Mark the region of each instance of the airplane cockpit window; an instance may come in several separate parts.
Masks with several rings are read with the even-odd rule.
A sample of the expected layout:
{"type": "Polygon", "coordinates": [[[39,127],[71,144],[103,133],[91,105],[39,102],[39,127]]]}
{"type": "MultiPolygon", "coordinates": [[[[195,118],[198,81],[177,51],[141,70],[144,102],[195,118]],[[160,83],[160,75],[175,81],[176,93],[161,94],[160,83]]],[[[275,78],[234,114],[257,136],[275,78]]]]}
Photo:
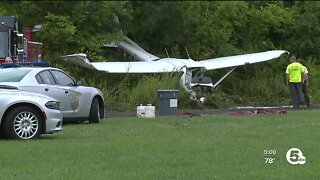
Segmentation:
{"type": "Polygon", "coordinates": [[[201,76],[203,77],[193,77],[191,81],[191,83],[195,83],[208,84],[212,83],[212,82],[211,78],[206,76],[201,76]]]}

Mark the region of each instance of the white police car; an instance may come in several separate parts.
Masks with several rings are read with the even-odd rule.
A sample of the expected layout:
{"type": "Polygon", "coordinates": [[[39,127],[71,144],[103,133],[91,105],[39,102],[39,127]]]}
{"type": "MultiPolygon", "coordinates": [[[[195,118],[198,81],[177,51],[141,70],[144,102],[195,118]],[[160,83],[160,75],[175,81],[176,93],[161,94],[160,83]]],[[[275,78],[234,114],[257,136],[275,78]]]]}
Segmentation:
{"type": "Polygon", "coordinates": [[[0,100],[1,104],[0,109],[0,135],[8,139],[20,139],[25,140],[37,138],[42,134],[54,133],[62,130],[62,114],[59,109],[59,102],[52,98],[42,94],[17,90],[15,87],[6,86],[0,85],[0,100]]]}
{"type": "Polygon", "coordinates": [[[16,87],[20,90],[23,90],[41,93],[52,97],[60,102],[60,109],[63,115],[63,122],[83,121],[87,120],[91,123],[98,123],[104,116],[104,100],[102,92],[99,89],[92,87],[81,86],[81,81],[76,81],[70,76],[58,68],[48,67],[45,61],[39,63],[14,63],[4,64],[0,70],[0,85],[8,85],[16,87]],[[47,66],[45,67],[35,67],[37,66],[47,66]],[[25,67],[31,65],[34,67],[25,67]]]}

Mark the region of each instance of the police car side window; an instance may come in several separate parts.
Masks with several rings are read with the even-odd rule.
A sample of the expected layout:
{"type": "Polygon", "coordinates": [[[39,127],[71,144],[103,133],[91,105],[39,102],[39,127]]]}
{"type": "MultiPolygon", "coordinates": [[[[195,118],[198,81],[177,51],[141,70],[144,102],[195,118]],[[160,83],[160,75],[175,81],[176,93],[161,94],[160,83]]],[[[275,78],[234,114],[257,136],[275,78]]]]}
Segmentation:
{"type": "Polygon", "coordinates": [[[37,81],[41,84],[54,84],[52,85],[56,84],[54,79],[49,71],[43,71],[38,74],[41,78],[42,80],[42,82],[37,79],[37,81]]]}
{"type": "Polygon", "coordinates": [[[54,76],[57,80],[59,85],[64,86],[73,86],[74,84],[74,80],[64,73],[60,71],[53,70],[51,71],[54,76]]]}
{"type": "Polygon", "coordinates": [[[40,84],[44,84],[43,80],[42,79],[38,73],[35,77],[38,83],[40,84]]]}

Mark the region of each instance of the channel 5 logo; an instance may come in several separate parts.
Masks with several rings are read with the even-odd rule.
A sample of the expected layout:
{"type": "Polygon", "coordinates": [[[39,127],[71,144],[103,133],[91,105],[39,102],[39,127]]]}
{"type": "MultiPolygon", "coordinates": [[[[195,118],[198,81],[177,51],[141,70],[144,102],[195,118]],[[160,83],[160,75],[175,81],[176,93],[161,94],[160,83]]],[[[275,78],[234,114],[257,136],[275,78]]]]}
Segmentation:
{"type": "Polygon", "coordinates": [[[303,154],[301,150],[297,148],[292,148],[290,149],[289,149],[286,155],[287,161],[291,164],[305,164],[306,162],[306,158],[303,154]]]}

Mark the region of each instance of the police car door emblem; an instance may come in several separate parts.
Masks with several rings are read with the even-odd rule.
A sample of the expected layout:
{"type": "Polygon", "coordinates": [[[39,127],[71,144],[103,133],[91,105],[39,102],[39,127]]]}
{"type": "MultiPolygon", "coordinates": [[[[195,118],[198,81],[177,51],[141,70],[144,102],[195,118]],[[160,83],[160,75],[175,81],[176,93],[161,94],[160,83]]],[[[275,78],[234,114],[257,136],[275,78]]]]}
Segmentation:
{"type": "Polygon", "coordinates": [[[79,106],[79,98],[81,94],[77,92],[74,92],[69,94],[69,98],[71,103],[70,103],[73,110],[74,112],[79,106]]]}

